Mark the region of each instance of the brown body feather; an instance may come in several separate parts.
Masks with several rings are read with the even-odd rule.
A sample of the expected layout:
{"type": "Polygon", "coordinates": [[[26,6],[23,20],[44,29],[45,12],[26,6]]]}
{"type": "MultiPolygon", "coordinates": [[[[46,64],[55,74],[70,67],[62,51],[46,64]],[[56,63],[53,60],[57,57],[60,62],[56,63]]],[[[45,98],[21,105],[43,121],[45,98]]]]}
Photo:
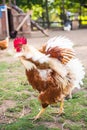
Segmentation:
{"type": "MultiPolygon", "coordinates": [[[[61,98],[62,90],[61,88],[63,88],[59,86],[59,83],[58,85],[54,77],[55,76],[52,72],[47,74],[47,78],[46,80],[41,77],[40,74],[37,69],[33,69],[28,71],[26,69],[26,74],[29,82],[32,86],[33,88],[39,91],[39,100],[41,101],[42,107],[48,106],[50,104],[58,102],[58,97],[59,99],[61,98]]],[[[46,71],[48,71],[47,69],[46,71]]]]}
{"type": "Polygon", "coordinates": [[[64,79],[58,75],[59,74],[50,68],[49,69],[49,65],[47,68],[47,65],[43,64],[41,65],[43,66],[38,66],[40,65],[32,61],[34,60],[31,59],[24,59],[26,60],[34,63],[36,67],[37,68],[33,68],[29,70],[26,69],[26,72],[27,78],[29,82],[32,86],[34,89],[38,90],[39,94],[39,97],[38,97],[41,103],[43,108],[44,108],[51,104],[57,103],[57,102],[62,100],[66,95],[68,95],[72,87],[72,83],[68,80],[70,76],[71,75],[66,75],[68,76],[64,79]],[[45,77],[43,76],[41,76],[41,72],[43,73],[44,70],[45,72],[45,77]]]}

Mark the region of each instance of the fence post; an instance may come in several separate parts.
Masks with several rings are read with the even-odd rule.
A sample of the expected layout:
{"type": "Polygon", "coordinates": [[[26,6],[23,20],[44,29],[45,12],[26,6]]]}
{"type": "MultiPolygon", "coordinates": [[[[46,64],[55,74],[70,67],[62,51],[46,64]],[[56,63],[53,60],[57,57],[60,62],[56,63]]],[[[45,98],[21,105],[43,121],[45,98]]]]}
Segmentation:
{"type": "Polygon", "coordinates": [[[48,0],[44,1],[46,2],[46,11],[47,23],[48,29],[50,26],[49,18],[48,7],[48,0]]]}

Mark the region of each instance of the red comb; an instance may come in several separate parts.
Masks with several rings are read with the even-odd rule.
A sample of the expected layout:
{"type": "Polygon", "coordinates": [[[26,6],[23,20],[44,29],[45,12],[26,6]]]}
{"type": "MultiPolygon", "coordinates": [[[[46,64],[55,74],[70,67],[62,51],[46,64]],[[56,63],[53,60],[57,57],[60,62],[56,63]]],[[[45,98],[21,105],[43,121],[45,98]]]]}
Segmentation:
{"type": "Polygon", "coordinates": [[[19,52],[21,51],[21,45],[26,44],[27,44],[27,39],[24,37],[18,37],[14,39],[14,47],[18,53],[19,52]]]}
{"type": "Polygon", "coordinates": [[[20,45],[27,44],[27,39],[24,37],[18,37],[14,39],[14,47],[16,48],[20,45]]]}

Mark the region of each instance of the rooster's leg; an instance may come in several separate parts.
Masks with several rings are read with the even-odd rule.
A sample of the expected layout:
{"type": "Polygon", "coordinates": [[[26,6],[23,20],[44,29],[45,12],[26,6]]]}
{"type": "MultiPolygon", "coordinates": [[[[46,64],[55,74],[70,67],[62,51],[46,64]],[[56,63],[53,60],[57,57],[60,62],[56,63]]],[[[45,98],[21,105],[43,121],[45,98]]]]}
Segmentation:
{"type": "Polygon", "coordinates": [[[64,113],[64,100],[62,99],[60,103],[60,107],[58,113],[60,115],[64,113]]]}
{"type": "Polygon", "coordinates": [[[36,120],[44,113],[45,109],[46,108],[42,108],[35,118],[33,119],[36,120]]]}
{"type": "Polygon", "coordinates": [[[62,99],[60,103],[60,107],[58,111],[57,112],[53,112],[53,114],[57,114],[60,115],[64,113],[64,100],[62,99]]]}

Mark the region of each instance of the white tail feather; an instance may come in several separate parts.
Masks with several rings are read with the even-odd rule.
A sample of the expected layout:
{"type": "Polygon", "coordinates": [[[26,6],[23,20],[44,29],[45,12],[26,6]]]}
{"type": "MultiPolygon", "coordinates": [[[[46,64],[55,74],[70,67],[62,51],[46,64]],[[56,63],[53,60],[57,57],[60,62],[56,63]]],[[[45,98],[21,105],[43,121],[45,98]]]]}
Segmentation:
{"type": "Polygon", "coordinates": [[[67,38],[60,36],[59,37],[55,37],[48,40],[46,47],[46,51],[50,48],[58,46],[58,47],[62,48],[73,49],[72,46],[73,48],[73,43],[67,38]]]}
{"type": "Polygon", "coordinates": [[[74,75],[75,79],[74,82],[73,80],[74,87],[80,88],[80,85],[84,84],[83,83],[83,81],[82,81],[85,75],[85,73],[84,68],[81,62],[76,58],[77,59],[73,59],[68,62],[66,66],[70,69],[71,73],[74,75]]]}

